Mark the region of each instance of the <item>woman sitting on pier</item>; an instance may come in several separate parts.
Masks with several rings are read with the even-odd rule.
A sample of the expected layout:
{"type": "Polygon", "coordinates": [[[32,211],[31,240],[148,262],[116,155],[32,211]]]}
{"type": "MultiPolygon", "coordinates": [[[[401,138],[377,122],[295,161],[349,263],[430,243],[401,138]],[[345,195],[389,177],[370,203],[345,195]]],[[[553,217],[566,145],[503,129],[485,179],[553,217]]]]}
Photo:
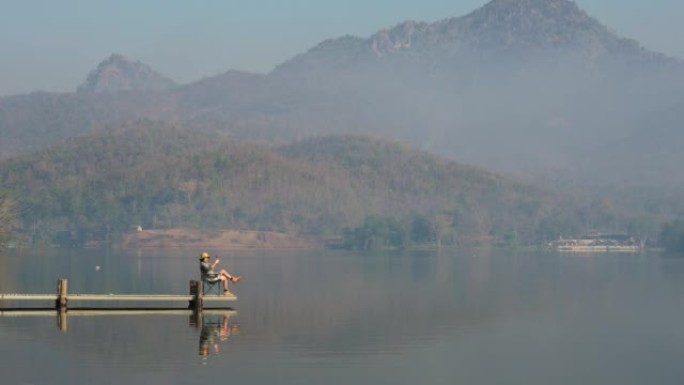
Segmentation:
{"type": "Polygon", "coordinates": [[[242,277],[238,276],[233,276],[226,271],[222,269],[218,273],[214,271],[215,266],[219,263],[219,259],[215,257],[214,261],[210,263],[209,261],[210,257],[207,252],[202,252],[199,257],[200,261],[200,268],[203,279],[207,278],[214,279],[218,279],[222,281],[224,290],[224,295],[232,294],[228,289],[228,280],[234,284],[238,283],[242,277]]]}

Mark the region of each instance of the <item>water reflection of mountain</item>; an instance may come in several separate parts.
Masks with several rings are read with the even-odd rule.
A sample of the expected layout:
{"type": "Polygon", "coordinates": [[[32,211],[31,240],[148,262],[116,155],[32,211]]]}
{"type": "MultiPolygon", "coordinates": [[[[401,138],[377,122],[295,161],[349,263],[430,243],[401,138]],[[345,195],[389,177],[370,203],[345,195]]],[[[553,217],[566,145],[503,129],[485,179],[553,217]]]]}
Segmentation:
{"type": "Polygon", "coordinates": [[[455,259],[451,256],[437,257],[433,255],[417,256],[399,256],[394,255],[361,261],[362,270],[355,273],[314,263],[298,266],[303,271],[291,272],[291,266],[282,266],[282,270],[268,278],[278,281],[277,286],[287,287],[288,299],[260,291],[257,298],[250,293],[250,302],[257,302],[260,314],[249,314],[252,307],[242,314],[248,320],[249,328],[263,331],[259,337],[275,345],[293,346],[316,346],[323,350],[361,351],[365,353],[394,351],[412,345],[418,340],[424,343],[442,338],[445,334],[458,333],[460,329],[473,329],[544,306],[549,297],[536,289],[549,285],[553,277],[529,277],[525,270],[516,271],[512,263],[493,263],[491,256],[455,259]],[[326,277],[326,285],[320,286],[318,280],[305,277],[326,277]]]}
{"type": "MultiPolygon", "coordinates": [[[[507,255],[496,253],[457,252],[448,254],[420,253],[401,255],[357,256],[333,252],[297,252],[258,253],[243,257],[236,255],[231,261],[231,268],[246,277],[236,290],[240,300],[234,305],[239,312],[240,336],[221,348],[222,355],[248,347],[250,351],[282,351],[300,354],[384,354],[403,350],[475,330],[483,330],[514,319],[523,319],[548,308],[571,309],[579,302],[624,278],[612,272],[614,280],[598,279],[615,268],[616,259],[572,259],[551,255],[507,255]],[[577,283],[578,276],[586,281],[577,283]]],[[[149,317],[103,317],[70,319],[68,332],[63,336],[55,329],[54,320],[31,320],[29,324],[0,321],[1,328],[31,335],[52,345],[63,346],[65,337],[68,345],[78,347],[76,354],[93,359],[128,362],[133,359],[143,363],[178,351],[189,352],[196,357],[201,332],[191,326],[190,318],[153,316],[149,317]]],[[[179,266],[196,266],[172,257],[168,260],[155,261],[179,265],[154,278],[160,282],[173,280],[179,266]]],[[[130,264],[122,260],[121,272],[130,269],[130,264]]]]}
{"type": "Polygon", "coordinates": [[[487,330],[512,321],[532,318],[551,309],[559,314],[575,311],[579,305],[595,300],[597,292],[612,292],[617,284],[630,284],[629,277],[614,273],[620,259],[570,259],[544,253],[511,255],[506,253],[463,251],[438,255],[431,253],[352,258],[353,262],[332,263],[315,258],[300,257],[298,263],[274,262],[264,269],[265,280],[280,288],[279,292],[251,290],[241,297],[251,305],[240,312],[250,331],[258,331],[258,340],[285,350],[309,347],[313,355],[323,352],[374,353],[399,352],[417,344],[429,344],[455,335],[487,330]],[[606,273],[613,279],[603,280],[606,273]]]}

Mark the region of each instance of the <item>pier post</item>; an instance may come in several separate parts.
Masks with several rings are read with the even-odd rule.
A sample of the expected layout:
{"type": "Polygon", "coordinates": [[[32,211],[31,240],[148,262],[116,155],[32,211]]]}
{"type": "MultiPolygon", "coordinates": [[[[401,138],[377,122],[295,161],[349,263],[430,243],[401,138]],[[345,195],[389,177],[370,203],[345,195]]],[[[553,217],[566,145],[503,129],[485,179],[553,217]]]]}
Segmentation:
{"type": "Polygon", "coordinates": [[[68,318],[66,308],[59,308],[58,311],[57,321],[59,330],[63,332],[66,332],[68,328],[68,318]]]}
{"type": "Polygon", "coordinates": [[[202,287],[199,281],[191,280],[190,283],[190,295],[193,297],[190,303],[190,307],[196,311],[200,312],[203,308],[203,298],[202,287]]]}
{"type": "Polygon", "coordinates": [[[67,293],[68,291],[68,279],[59,279],[57,285],[57,292],[58,297],[56,301],[56,308],[61,311],[67,309],[68,303],[67,293]]]}

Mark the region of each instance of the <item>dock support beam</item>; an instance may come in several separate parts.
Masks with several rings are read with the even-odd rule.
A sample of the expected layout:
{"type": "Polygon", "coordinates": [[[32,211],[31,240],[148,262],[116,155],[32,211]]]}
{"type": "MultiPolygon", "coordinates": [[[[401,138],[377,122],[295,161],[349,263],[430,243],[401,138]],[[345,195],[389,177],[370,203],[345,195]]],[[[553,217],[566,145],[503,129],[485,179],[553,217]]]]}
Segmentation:
{"type": "Polygon", "coordinates": [[[66,332],[68,328],[68,318],[66,308],[61,308],[58,310],[57,319],[57,325],[60,331],[62,332],[66,332]]]}
{"type": "Polygon", "coordinates": [[[200,313],[203,308],[203,299],[202,286],[199,281],[191,280],[190,283],[190,294],[193,298],[190,302],[190,308],[200,313]]]}
{"type": "Polygon", "coordinates": [[[59,279],[57,283],[57,293],[58,297],[56,301],[56,308],[61,311],[66,311],[68,304],[67,291],[68,293],[68,279],[59,279]]]}

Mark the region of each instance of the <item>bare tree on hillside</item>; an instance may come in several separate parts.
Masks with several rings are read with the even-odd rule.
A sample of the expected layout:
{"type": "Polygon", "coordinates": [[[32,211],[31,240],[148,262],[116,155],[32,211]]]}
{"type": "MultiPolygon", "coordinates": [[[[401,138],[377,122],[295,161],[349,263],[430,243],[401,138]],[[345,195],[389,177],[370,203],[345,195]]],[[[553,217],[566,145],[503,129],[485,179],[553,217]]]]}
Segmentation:
{"type": "Polygon", "coordinates": [[[16,202],[9,197],[5,194],[0,192],[0,245],[2,244],[1,242],[9,237],[11,230],[13,224],[16,217],[16,213],[17,209],[16,202]]]}

